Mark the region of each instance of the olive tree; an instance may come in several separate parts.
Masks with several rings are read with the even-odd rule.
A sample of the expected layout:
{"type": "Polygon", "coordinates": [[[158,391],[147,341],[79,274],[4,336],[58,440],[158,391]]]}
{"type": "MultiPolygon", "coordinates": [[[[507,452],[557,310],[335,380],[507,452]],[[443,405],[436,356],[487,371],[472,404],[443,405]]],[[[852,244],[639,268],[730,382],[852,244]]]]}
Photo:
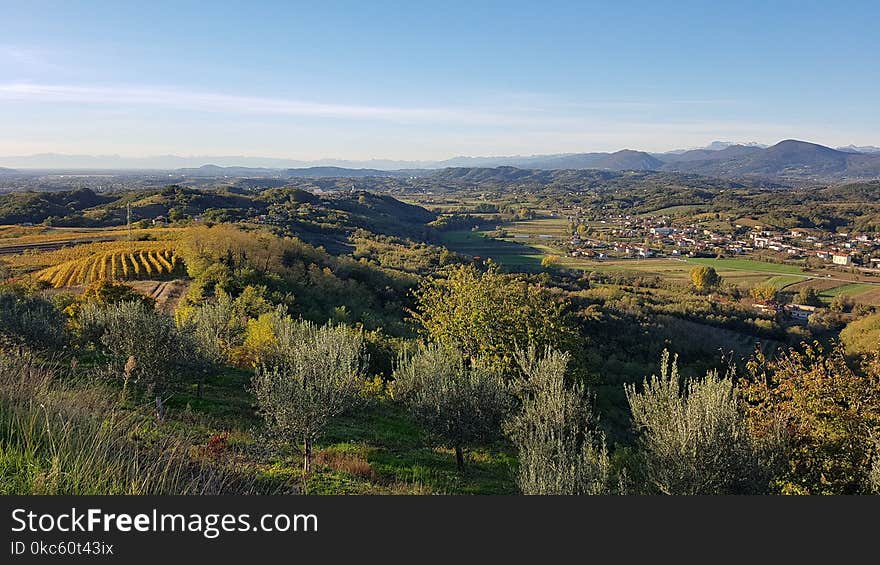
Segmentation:
{"type": "Polygon", "coordinates": [[[519,457],[518,484],[522,493],[530,495],[567,495],[604,494],[608,492],[610,466],[603,435],[595,427],[595,420],[585,388],[581,385],[566,387],[565,378],[569,354],[548,349],[540,359],[533,347],[526,351],[518,351],[517,360],[524,376],[518,384],[523,407],[505,424],[507,434],[518,449],[519,457]]]}
{"type": "Polygon", "coordinates": [[[154,394],[157,417],[161,420],[164,416],[163,396],[174,380],[198,370],[201,358],[188,335],[179,331],[172,319],[141,301],[133,301],[101,306],[88,304],[81,311],[81,328],[99,341],[99,345],[110,358],[113,365],[125,379],[125,387],[130,383],[141,385],[147,392],[154,394]]]}
{"type": "Polygon", "coordinates": [[[203,350],[208,357],[217,362],[225,362],[229,350],[237,344],[243,331],[243,324],[239,323],[235,315],[233,302],[228,294],[220,292],[214,301],[206,301],[197,308],[193,308],[190,314],[181,325],[191,327],[199,348],[203,350]]]}
{"type": "Polygon", "coordinates": [[[458,350],[448,346],[433,344],[421,348],[413,354],[400,357],[394,376],[394,397],[405,404],[417,420],[435,437],[455,451],[457,469],[461,473],[464,469],[464,449],[497,438],[500,434],[501,425],[509,410],[511,399],[500,371],[478,359],[465,358],[458,350]]]}
{"type": "Polygon", "coordinates": [[[21,346],[28,346],[42,348],[60,347],[65,344],[66,338],[63,315],[51,302],[36,296],[30,296],[23,292],[12,289],[1,289],[0,294],[0,342],[6,342],[21,346]]]}
{"type": "Polygon", "coordinates": [[[198,307],[190,309],[187,316],[179,320],[179,327],[181,331],[191,336],[196,352],[206,361],[205,370],[200,373],[198,381],[197,396],[201,397],[202,395],[205,374],[209,368],[223,365],[228,361],[230,352],[243,341],[244,325],[243,317],[236,312],[235,304],[228,294],[219,292],[215,300],[206,302],[198,307]]]}
{"type": "Polygon", "coordinates": [[[296,321],[287,316],[273,316],[273,341],[258,365],[253,380],[253,389],[260,412],[270,431],[287,440],[303,445],[303,477],[310,472],[313,445],[333,419],[354,406],[360,400],[366,361],[363,333],[346,327],[329,325],[318,326],[310,322],[296,321]]]}
{"type": "Polygon", "coordinates": [[[641,470],[647,492],[675,495],[722,494],[745,494],[766,492],[771,474],[758,445],[750,434],[746,418],[738,403],[733,380],[710,371],[703,379],[681,381],[675,358],[671,361],[668,351],[663,352],[660,375],[646,379],[641,393],[633,384],[625,387],[640,448],[641,470]]]}

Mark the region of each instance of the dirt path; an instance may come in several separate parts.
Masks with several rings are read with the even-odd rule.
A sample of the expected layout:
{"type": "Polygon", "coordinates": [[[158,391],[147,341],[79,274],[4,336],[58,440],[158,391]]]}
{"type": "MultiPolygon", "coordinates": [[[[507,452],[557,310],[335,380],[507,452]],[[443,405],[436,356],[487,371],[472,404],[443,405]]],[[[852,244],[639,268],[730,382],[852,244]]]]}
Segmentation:
{"type": "Polygon", "coordinates": [[[141,293],[155,300],[157,309],[166,313],[171,314],[175,311],[186,292],[189,285],[187,281],[177,279],[170,281],[153,281],[147,280],[135,281],[131,281],[127,283],[141,293]]]}

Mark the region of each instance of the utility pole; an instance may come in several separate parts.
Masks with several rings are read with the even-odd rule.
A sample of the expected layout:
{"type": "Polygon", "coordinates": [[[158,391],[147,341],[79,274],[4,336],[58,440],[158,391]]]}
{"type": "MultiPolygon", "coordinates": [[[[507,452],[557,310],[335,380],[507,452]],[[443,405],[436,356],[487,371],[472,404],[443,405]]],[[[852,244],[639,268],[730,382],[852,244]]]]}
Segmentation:
{"type": "Polygon", "coordinates": [[[128,241],[132,241],[131,215],[131,206],[128,202],[126,206],[127,210],[127,225],[128,237],[128,241]]]}

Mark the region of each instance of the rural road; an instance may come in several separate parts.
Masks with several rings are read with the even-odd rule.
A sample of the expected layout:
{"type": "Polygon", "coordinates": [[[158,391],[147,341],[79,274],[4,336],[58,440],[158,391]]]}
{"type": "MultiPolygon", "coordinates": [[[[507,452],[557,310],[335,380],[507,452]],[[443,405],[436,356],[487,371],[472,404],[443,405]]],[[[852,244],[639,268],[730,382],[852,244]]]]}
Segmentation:
{"type": "Polygon", "coordinates": [[[5,255],[16,254],[31,250],[40,251],[51,251],[59,249],[63,247],[116,240],[120,238],[119,236],[104,236],[102,237],[76,239],[53,241],[48,241],[8,246],[0,246],[0,255],[5,255]]]}

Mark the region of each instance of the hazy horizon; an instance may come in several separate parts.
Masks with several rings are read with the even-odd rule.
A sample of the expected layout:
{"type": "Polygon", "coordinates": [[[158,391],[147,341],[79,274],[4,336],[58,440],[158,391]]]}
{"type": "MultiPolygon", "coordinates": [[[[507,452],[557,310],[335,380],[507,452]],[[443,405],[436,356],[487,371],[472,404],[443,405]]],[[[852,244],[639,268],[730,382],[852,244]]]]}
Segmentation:
{"type": "MultiPolygon", "coordinates": [[[[181,168],[194,168],[211,165],[226,167],[281,169],[286,168],[332,166],[354,168],[403,169],[434,168],[445,165],[448,161],[469,160],[510,159],[557,155],[562,154],[478,155],[454,155],[434,160],[409,160],[390,157],[378,157],[367,159],[347,159],[330,157],[309,160],[286,157],[259,155],[105,155],[42,153],[29,155],[15,156],[0,155],[0,166],[19,170],[71,170],[84,169],[129,170],[171,170],[181,168]]],[[[775,144],[750,141],[734,141],[714,140],[700,146],[670,149],[665,151],[649,152],[658,155],[669,154],[680,151],[710,148],[712,144],[739,145],[745,144],[771,146],[775,144]]],[[[614,151],[628,150],[643,151],[636,147],[626,147],[614,151]]],[[[869,146],[874,150],[880,151],[880,147],[869,146]]],[[[812,143],[817,142],[808,140],[797,140],[812,143]]],[[[855,144],[848,144],[844,148],[855,144]]]]}

